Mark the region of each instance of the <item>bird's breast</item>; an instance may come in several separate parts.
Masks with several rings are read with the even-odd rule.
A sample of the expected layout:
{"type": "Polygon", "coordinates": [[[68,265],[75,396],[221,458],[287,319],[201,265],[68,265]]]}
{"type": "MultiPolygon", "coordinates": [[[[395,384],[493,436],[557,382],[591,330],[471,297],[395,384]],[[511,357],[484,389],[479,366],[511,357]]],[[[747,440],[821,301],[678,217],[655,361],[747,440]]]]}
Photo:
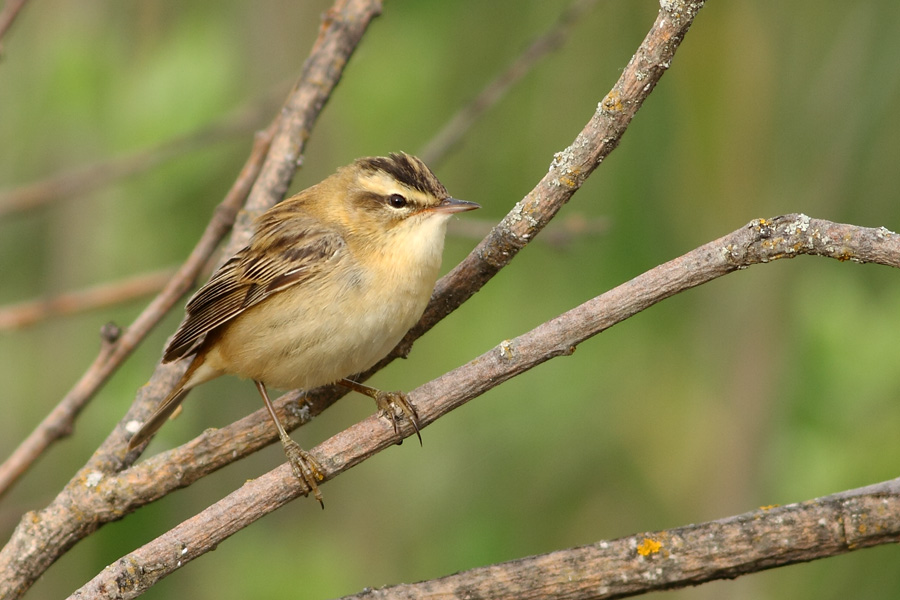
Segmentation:
{"type": "Polygon", "coordinates": [[[386,254],[364,264],[348,256],[327,273],[276,293],[231,322],[207,357],[210,367],[260,381],[280,389],[308,389],[336,381],[367,369],[390,351],[419,319],[431,295],[440,263],[440,252],[436,257],[424,256],[401,257],[386,254]]]}

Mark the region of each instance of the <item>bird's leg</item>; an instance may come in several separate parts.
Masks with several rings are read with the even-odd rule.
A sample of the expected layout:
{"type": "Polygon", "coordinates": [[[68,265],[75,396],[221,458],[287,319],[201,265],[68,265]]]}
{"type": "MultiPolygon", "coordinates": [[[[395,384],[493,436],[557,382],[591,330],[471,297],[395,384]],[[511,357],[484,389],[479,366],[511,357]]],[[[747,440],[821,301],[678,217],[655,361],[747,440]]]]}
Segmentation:
{"type": "Polygon", "coordinates": [[[400,436],[398,411],[406,416],[413,426],[419,441],[422,445],[418,416],[415,408],[406,394],[400,391],[386,392],[345,378],[338,381],[339,384],[373,398],[377,406],[392,422],[395,433],[400,436]]]}
{"type": "Polygon", "coordinates": [[[273,405],[268,396],[266,388],[262,382],[253,380],[275,425],[286,455],[291,465],[294,476],[299,479],[307,494],[311,491],[324,509],[323,497],[316,483],[324,479],[323,469],[319,462],[311,455],[302,449],[287,433],[277,416],[273,405]]]}

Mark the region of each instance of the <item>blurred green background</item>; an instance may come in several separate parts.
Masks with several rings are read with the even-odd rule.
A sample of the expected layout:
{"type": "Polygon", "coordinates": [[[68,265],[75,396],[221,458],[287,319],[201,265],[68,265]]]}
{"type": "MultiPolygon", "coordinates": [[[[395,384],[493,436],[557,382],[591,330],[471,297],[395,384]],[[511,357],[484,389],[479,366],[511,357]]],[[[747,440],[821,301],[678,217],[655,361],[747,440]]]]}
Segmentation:
{"type": "MultiPolygon", "coordinates": [[[[395,447],[325,486],[326,511],[303,499],[271,515],[160,583],[146,598],[329,598],[391,583],[416,581],[513,558],[803,500],[896,477],[900,453],[899,274],[887,268],[806,257],[752,268],[668,300],[583,344],[572,357],[554,360],[470,403],[423,431],[424,444],[395,447]]],[[[893,0],[859,2],[711,1],[619,146],[559,216],[606,220],[604,233],[572,237],[562,248],[537,240],[473,299],[417,343],[409,360],[395,363],[372,381],[381,387],[410,389],[624,281],[759,217],[795,212],[842,222],[900,230],[900,4],[893,0]]],[[[266,124],[308,52],[328,2],[118,2],[45,0],[29,3],[4,41],[0,85],[0,189],[10,190],[78,167],[150,148],[252,109],[248,128],[113,184],[0,218],[0,306],[176,265],[188,253],[247,155],[253,129],[266,124]]],[[[358,156],[421,149],[452,115],[557,19],[568,3],[559,0],[433,1],[391,0],[374,22],[314,132],[293,189],[306,187],[358,156]]],[[[580,19],[564,47],[541,63],[470,131],[461,146],[433,167],[451,193],[485,207],[460,219],[496,221],[544,175],[555,152],[567,147],[616,79],[655,18],[657,2],[608,0],[580,19]]],[[[146,299],[0,333],[0,455],[6,457],[72,385],[97,354],[99,328],[104,322],[131,323],[146,299]]],[[[97,532],[69,552],[34,586],[30,598],[63,598],[118,558],[284,460],[274,446],[97,532]]],[[[180,308],[168,317],[85,410],[72,437],[55,446],[0,504],[0,534],[5,541],[23,511],[45,506],[112,428],[150,374],[181,314],[180,308]]],[[[898,597],[900,550],[891,546],[656,596],[681,599],[898,597]]],[[[181,418],[165,427],[148,451],[161,451],[260,408],[252,385],[225,377],[194,391],[181,418]]],[[[306,448],[373,412],[369,400],[348,397],[295,436],[306,448]]],[[[476,244],[470,236],[448,239],[445,270],[476,244]]]]}

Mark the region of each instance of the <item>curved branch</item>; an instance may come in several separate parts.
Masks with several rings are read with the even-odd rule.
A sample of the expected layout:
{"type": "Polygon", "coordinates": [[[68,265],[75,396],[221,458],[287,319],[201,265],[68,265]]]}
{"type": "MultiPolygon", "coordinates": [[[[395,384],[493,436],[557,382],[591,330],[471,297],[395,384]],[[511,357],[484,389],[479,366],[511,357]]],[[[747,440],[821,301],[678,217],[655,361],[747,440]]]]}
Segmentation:
{"type": "MultiPolygon", "coordinates": [[[[871,229],[810,218],[803,214],[756,220],[738,230],[653,269],[565,313],[512,340],[505,340],[493,349],[462,366],[410,392],[423,427],[501,383],[552,358],[571,354],[578,344],[666,298],[746,267],[805,254],[824,256],[844,261],[872,262],[900,268],[900,236],[883,228],[871,229]]],[[[76,594],[80,599],[97,597],[101,590],[115,590],[120,598],[132,598],[163,577],[219,545],[232,534],[304,493],[287,464],[283,465],[250,482],[180,525],[109,566],[76,594]]],[[[206,469],[214,469],[232,452],[247,451],[241,438],[250,426],[255,433],[265,427],[266,414],[263,409],[224,429],[209,431],[180,449],[179,463],[160,455],[115,477],[96,479],[95,490],[85,490],[86,501],[106,502],[105,512],[120,515],[135,508],[113,490],[128,489],[161,493],[147,477],[167,466],[193,481],[206,469]]],[[[397,442],[391,424],[374,415],[323,442],[312,451],[324,469],[325,482],[397,442]]],[[[174,488],[176,478],[169,475],[154,484],[174,488]]],[[[411,424],[404,422],[403,437],[414,434],[411,424]]]]}
{"type": "Polygon", "coordinates": [[[552,590],[552,597],[574,600],[598,600],[627,597],[657,591],[681,588],[720,579],[730,579],[767,569],[834,556],[877,545],[900,542],[900,478],[783,507],[765,508],[728,518],[672,529],[635,535],[474,569],[426,582],[399,585],[345,597],[342,600],[399,600],[439,598],[449,600],[477,597],[498,600],[535,600],[548,598],[547,589],[552,590]]]}
{"type": "MultiPolygon", "coordinates": [[[[523,199],[463,264],[440,281],[423,320],[392,355],[406,354],[412,341],[473,294],[538,233],[618,143],[628,123],[668,66],[702,2],[691,3],[688,11],[681,4],[665,2],[652,28],[623,74],[571,147],[557,154],[549,172],[530,195],[523,199]]],[[[59,554],[104,523],[121,517],[141,503],[141,497],[124,492],[135,480],[125,479],[115,495],[98,493],[112,474],[128,466],[136,456],[123,456],[129,421],[139,420],[178,375],[178,364],[159,368],[141,392],[133,408],[89,462],[51,505],[36,514],[26,515],[0,555],[0,594],[7,590],[18,596],[59,554]],[[124,512],[109,506],[122,501],[131,505],[124,512]],[[73,512],[78,512],[79,519],[71,518],[73,512]]],[[[246,244],[253,215],[275,201],[286,189],[300,152],[296,141],[286,140],[272,143],[271,155],[287,157],[286,161],[265,168],[247,203],[248,210],[239,214],[228,253],[246,244]]],[[[284,127],[304,134],[308,129],[297,115],[282,122],[284,127]]],[[[200,472],[204,470],[203,462],[173,465],[174,470],[200,472]]],[[[337,396],[326,391],[316,394],[317,406],[328,406],[337,396]]],[[[329,74],[341,68],[346,60],[323,66],[329,74]]],[[[315,88],[296,92],[317,100],[315,88]]],[[[281,407],[296,401],[296,393],[281,400],[281,407]]],[[[324,29],[341,27],[343,23],[328,20],[324,29]]],[[[187,478],[161,484],[172,489],[187,478]]],[[[388,432],[384,446],[391,445],[396,439],[388,432]]],[[[139,468],[123,473],[120,477],[136,476],[139,468]]],[[[236,460],[231,454],[219,464],[236,460]]],[[[297,426],[299,416],[292,418],[291,426],[297,426]]],[[[199,440],[190,447],[203,447],[199,440]]],[[[265,435],[268,444],[272,434],[265,435]]]]}

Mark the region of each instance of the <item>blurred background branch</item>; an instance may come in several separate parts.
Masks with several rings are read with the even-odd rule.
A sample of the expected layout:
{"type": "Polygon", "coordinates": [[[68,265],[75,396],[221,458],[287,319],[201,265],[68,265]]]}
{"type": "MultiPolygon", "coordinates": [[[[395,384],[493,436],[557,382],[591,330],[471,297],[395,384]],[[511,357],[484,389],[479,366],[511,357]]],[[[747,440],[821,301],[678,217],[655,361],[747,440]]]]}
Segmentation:
{"type": "MultiPolygon", "coordinates": [[[[130,277],[60,294],[46,299],[37,299],[0,307],[0,331],[25,328],[47,319],[106,308],[148,296],[161,290],[168,284],[175,272],[174,268],[140,274],[130,277]]],[[[581,215],[574,214],[550,224],[538,240],[562,252],[579,239],[603,234],[609,227],[608,219],[600,217],[588,219],[581,215]]],[[[455,221],[450,224],[450,235],[462,238],[480,240],[490,232],[495,223],[480,219],[470,218],[464,221],[455,221]]]]}
{"type": "Polygon", "coordinates": [[[11,27],[23,6],[26,4],[27,0],[6,0],[3,7],[0,11],[0,59],[3,55],[3,47],[2,40],[4,36],[11,27]]]}
{"type": "Polygon", "coordinates": [[[259,135],[250,156],[234,185],[216,210],[212,219],[188,259],[169,280],[164,288],[130,326],[109,343],[103,344],[99,353],[89,368],[56,406],[0,466],[0,495],[5,494],[9,489],[45,451],[51,444],[72,432],[75,419],[99,389],[169,310],[192,286],[200,271],[230,228],[239,207],[246,197],[262,165],[262,159],[269,147],[272,131],[259,135]]]}
{"type": "Polygon", "coordinates": [[[85,289],[67,293],[44,300],[34,300],[0,308],[0,330],[23,328],[47,318],[63,316],[126,302],[149,295],[160,290],[173,277],[174,269],[164,270],[146,273],[115,282],[110,282],[85,289]]]}
{"type": "Polygon", "coordinates": [[[530,43],[523,52],[516,57],[512,64],[497,77],[490,81],[472,101],[459,110],[423,148],[418,155],[424,162],[434,168],[443,160],[446,155],[458,145],[479,117],[499,102],[508,92],[515,85],[537,65],[538,61],[562,46],[573,27],[587,12],[595,6],[598,0],[576,0],[567,6],[553,27],[530,43]]]}
{"type": "MultiPolygon", "coordinates": [[[[269,115],[278,104],[271,92],[264,99],[259,99],[213,124],[197,131],[133,153],[104,160],[54,175],[41,181],[25,185],[6,191],[0,191],[0,219],[16,213],[43,207],[52,202],[73,199],[124,178],[150,170],[184,155],[234,139],[244,139],[263,124],[264,115],[269,115]]],[[[283,98],[285,86],[280,85],[278,94],[283,98]]]]}

